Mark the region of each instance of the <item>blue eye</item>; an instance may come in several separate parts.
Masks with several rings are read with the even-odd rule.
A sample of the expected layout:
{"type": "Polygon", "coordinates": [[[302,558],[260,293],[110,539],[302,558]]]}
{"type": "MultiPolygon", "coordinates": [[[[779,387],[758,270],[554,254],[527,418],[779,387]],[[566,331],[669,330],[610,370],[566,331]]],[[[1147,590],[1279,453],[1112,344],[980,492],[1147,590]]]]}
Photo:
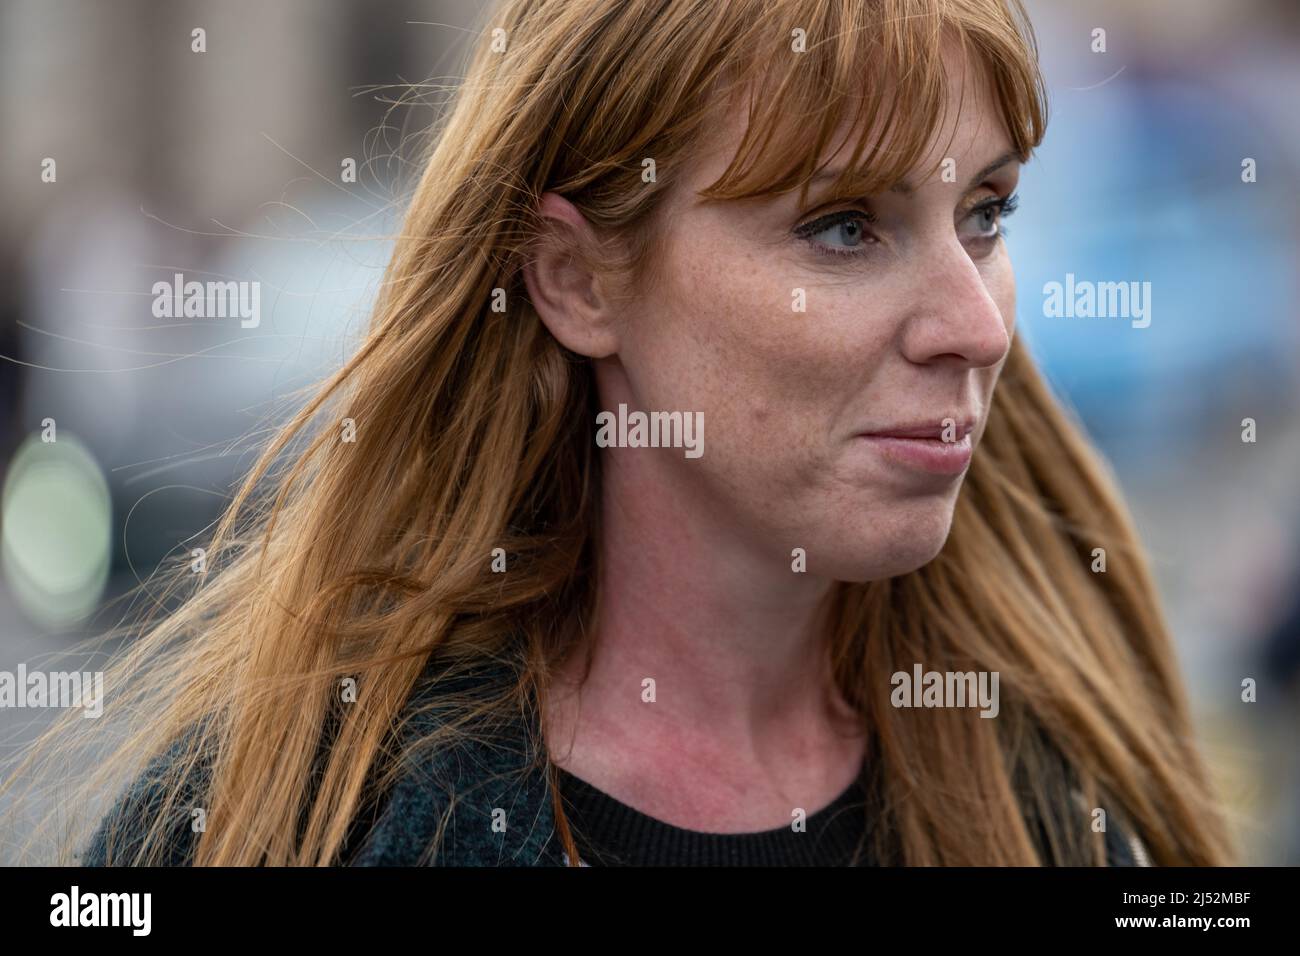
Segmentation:
{"type": "Polygon", "coordinates": [[[1000,197],[982,203],[970,211],[965,221],[973,224],[977,231],[973,235],[967,233],[964,237],[980,241],[987,241],[1006,235],[1006,230],[1002,220],[1014,212],[1018,204],[1018,197],[1014,194],[1005,197],[1000,197]]]}
{"type": "Polygon", "coordinates": [[[866,231],[866,224],[874,221],[874,217],[862,210],[844,210],[820,217],[796,228],[794,233],[801,238],[810,242],[817,251],[839,255],[856,255],[875,241],[866,231]]]}

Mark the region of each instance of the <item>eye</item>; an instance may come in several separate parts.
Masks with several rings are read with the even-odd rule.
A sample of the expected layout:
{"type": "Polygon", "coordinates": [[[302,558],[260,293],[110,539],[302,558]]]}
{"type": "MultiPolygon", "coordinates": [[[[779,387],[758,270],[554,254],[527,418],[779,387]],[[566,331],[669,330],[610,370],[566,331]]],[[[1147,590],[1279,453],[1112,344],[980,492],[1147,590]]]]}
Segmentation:
{"type": "Polygon", "coordinates": [[[966,228],[962,232],[962,238],[978,241],[990,241],[1006,234],[1006,230],[1002,220],[1014,212],[1018,204],[1018,197],[1014,194],[1005,197],[998,197],[986,201],[973,208],[963,221],[962,226],[966,228]]]}
{"type": "Polygon", "coordinates": [[[867,225],[875,221],[875,216],[862,210],[842,210],[815,219],[794,229],[795,235],[809,242],[819,252],[837,255],[858,255],[876,241],[867,230],[867,225]]]}

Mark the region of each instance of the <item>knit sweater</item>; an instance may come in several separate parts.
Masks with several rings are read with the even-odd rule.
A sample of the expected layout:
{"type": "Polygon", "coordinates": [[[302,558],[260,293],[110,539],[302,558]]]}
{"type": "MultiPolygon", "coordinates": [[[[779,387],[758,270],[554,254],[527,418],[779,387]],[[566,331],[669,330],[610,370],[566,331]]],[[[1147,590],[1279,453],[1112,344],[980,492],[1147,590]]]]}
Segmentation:
{"type": "MultiPolygon", "coordinates": [[[[544,759],[526,742],[540,740],[535,720],[521,716],[474,737],[441,748],[406,751],[398,778],[388,790],[366,802],[353,821],[339,858],[351,866],[568,866],[557,828],[544,759]]],[[[558,773],[568,821],[583,865],[849,865],[887,865],[896,861],[871,856],[863,841],[868,813],[864,812],[879,784],[868,766],[858,781],[829,805],[807,816],[804,833],[788,827],[748,834],[706,834],[674,827],[632,809],[571,774],[558,773]]],[[[168,788],[180,788],[174,811],[162,824],[166,832],[164,865],[189,866],[199,836],[191,827],[191,807],[200,806],[210,765],[202,761],[178,782],[174,770],[182,745],[178,743],[155,759],[106,815],[82,855],[83,866],[129,865],[159,813],[168,788]]],[[[445,715],[438,707],[439,692],[470,689],[484,681],[514,680],[517,672],[501,664],[487,664],[469,674],[441,681],[423,680],[412,696],[399,741],[408,743],[425,737],[445,715]]],[[[1145,865],[1142,846],[1112,822],[1105,837],[1109,865],[1145,865]]]]}

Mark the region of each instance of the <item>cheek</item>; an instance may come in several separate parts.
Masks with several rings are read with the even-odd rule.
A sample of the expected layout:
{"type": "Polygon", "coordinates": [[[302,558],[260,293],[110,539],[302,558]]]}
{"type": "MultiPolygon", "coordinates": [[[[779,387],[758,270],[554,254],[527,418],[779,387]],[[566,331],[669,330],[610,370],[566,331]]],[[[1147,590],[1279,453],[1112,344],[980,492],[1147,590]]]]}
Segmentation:
{"type": "MultiPolygon", "coordinates": [[[[1009,344],[1015,340],[1015,277],[1011,267],[1011,262],[1004,248],[988,265],[980,270],[984,279],[984,286],[1002,318],[1009,344]]],[[[974,374],[985,409],[991,404],[998,379],[1006,362],[1005,354],[1001,361],[991,367],[979,369],[974,374]]],[[[984,432],[983,423],[974,437],[977,445],[984,432]]],[[[1006,354],[1010,354],[1010,344],[1006,354]]]]}
{"type": "Polygon", "coordinates": [[[626,366],[639,399],[658,408],[703,411],[706,431],[706,468],[729,475],[732,485],[806,484],[824,475],[826,438],[840,422],[841,406],[861,390],[887,337],[877,343],[861,316],[862,304],[851,283],[812,282],[783,251],[739,247],[734,239],[708,241],[709,231],[700,229],[700,241],[679,240],[668,255],[663,282],[638,317],[626,366]],[[802,287],[804,303],[795,295],[802,287]]]}
{"type": "MultiPolygon", "coordinates": [[[[1016,291],[1012,264],[1004,248],[991,268],[986,271],[986,289],[999,310],[1006,328],[1009,340],[1014,340],[1016,325],[1016,291]]],[[[990,396],[1005,362],[1005,358],[996,366],[983,372],[983,378],[985,385],[986,399],[990,396]]]]}
{"type": "Polygon", "coordinates": [[[998,255],[994,263],[985,273],[986,286],[991,297],[1001,312],[1009,336],[1014,334],[1016,323],[1016,292],[1014,274],[1011,261],[1004,247],[998,255]]]}

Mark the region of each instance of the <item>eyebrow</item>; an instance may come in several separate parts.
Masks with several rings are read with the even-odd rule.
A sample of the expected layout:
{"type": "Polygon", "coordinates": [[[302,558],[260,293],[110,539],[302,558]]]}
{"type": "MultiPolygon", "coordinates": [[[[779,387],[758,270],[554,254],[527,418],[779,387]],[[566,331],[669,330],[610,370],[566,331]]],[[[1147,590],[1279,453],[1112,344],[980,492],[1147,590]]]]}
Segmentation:
{"type": "MultiPolygon", "coordinates": [[[[1023,161],[1020,154],[1014,151],[1010,151],[997,158],[979,170],[969,181],[967,188],[972,188],[990,175],[1012,162],[1023,161]]],[[[843,174],[844,168],[820,171],[809,180],[810,185],[821,181],[837,178],[843,174]]],[[[915,187],[900,182],[890,187],[888,191],[908,196],[914,195],[915,187]]]]}

